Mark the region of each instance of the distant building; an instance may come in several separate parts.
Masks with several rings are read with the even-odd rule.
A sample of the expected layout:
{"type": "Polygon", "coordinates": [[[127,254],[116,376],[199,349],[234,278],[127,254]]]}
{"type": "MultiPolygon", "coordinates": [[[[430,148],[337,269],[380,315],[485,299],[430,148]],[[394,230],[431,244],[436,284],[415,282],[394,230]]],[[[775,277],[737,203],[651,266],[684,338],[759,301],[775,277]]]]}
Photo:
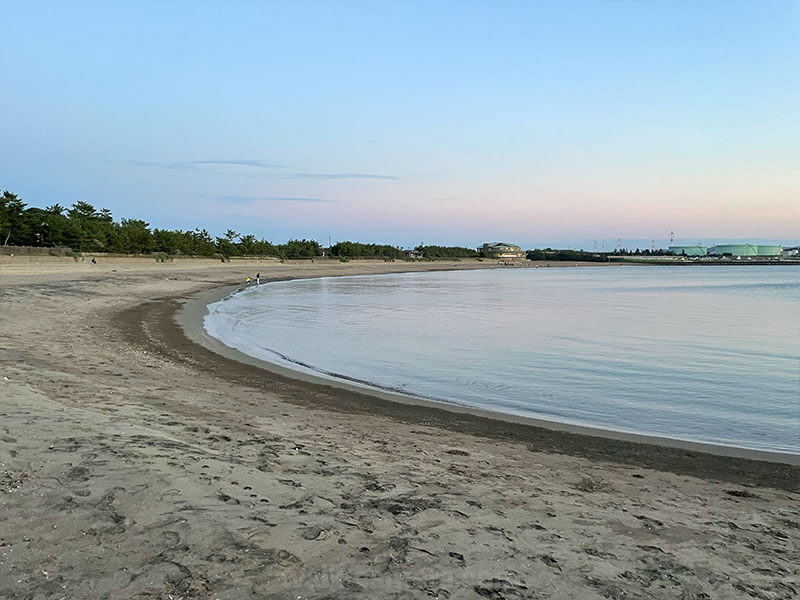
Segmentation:
{"type": "Polygon", "coordinates": [[[407,258],[423,258],[425,254],[421,251],[414,249],[412,250],[405,250],[404,253],[407,258]]]}
{"type": "Polygon", "coordinates": [[[781,255],[784,256],[797,256],[800,252],[800,246],[796,246],[792,247],[788,247],[782,248],[781,255]]]}
{"type": "Polygon", "coordinates": [[[668,250],[677,256],[707,256],[707,248],[704,246],[696,245],[694,246],[669,246],[668,250]]]}
{"type": "Polygon", "coordinates": [[[492,243],[484,243],[481,247],[477,249],[481,255],[488,258],[504,259],[525,258],[525,252],[518,246],[504,242],[494,242],[492,243]]]}
{"type": "Polygon", "coordinates": [[[736,244],[723,244],[714,246],[708,249],[708,255],[715,255],[719,256],[723,255],[738,256],[780,256],[782,251],[781,246],[777,245],[736,244]]]}

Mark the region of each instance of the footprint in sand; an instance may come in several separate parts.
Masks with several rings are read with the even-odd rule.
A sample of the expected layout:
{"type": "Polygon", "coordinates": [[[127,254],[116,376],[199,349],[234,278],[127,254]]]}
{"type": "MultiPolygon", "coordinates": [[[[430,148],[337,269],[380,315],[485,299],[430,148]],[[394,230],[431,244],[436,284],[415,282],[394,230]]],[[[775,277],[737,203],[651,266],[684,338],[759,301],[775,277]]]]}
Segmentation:
{"type": "Polygon", "coordinates": [[[310,527],[304,527],[297,530],[302,538],[306,540],[318,540],[325,530],[317,526],[312,526],[310,527]]]}
{"type": "Polygon", "coordinates": [[[228,504],[237,505],[242,504],[239,500],[227,494],[219,492],[217,496],[218,499],[228,504]]]}
{"type": "Polygon", "coordinates": [[[172,546],[176,545],[181,541],[181,537],[177,532],[173,531],[164,531],[160,533],[160,541],[162,545],[168,546],[172,546]]]}
{"type": "Polygon", "coordinates": [[[90,471],[85,467],[80,466],[76,466],[71,468],[66,474],[66,478],[71,481],[86,481],[90,479],[90,471]]]}

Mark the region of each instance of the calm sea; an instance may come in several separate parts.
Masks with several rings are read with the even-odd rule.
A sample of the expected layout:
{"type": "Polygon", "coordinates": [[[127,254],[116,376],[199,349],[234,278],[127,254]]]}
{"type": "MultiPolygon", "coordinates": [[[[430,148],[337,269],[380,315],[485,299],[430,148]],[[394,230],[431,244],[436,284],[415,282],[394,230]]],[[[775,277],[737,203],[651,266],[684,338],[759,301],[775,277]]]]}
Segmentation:
{"type": "Polygon", "coordinates": [[[258,358],[318,374],[359,381],[366,385],[450,403],[553,421],[757,449],[800,454],[800,270],[790,267],[639,267],[507,269],[327,278],[271,283],[248,289],[210,306],[205,325],[208,332],[228,345],[258,358]]]}

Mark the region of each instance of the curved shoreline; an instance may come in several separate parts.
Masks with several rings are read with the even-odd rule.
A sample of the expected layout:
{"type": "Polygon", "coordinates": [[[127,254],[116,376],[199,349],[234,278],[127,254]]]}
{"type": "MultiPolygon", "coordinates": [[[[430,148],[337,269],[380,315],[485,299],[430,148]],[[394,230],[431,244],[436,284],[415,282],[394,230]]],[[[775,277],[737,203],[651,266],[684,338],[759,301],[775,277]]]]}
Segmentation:
{"type": "Polygon", "coordinates": [[[344,411],[369,412],[406,421],[420,422],[485,437],[523,441],[542,449],[629,464],[640,464],[660,469],[711,478],[745,480],[780,487],[793,486],[792,479],[797,479],[800,455],[754,450],[592,428],[508,415],[424,400],[399,394],[379,391],[303,373],[249,356],[225,345],[205,332],[203,322],[208,304],[218,301],[242,287],[233,285],[213,288],[190,296],[173,305],[167,319],[161,318],[162,327],[175,329],[170,336],[174,342],[181,337],[197,350],[201,349],[222,362],[229,372],[264,379],[276,378],[296,389],[306,389],[329,396],[324,408],[344,411]]]}
{"type": "MultiPolygon", "coordinates": [[[[205,331],[203,320],[208,313],[207,307],[249,288],[233,286],[204,292],[202,298],[188,300],[177,318],[189,338],[215,352],[241,362],[262,368],[267,371],[297,380],[345,389],[403,404],[431,407],[503,421],[583,435],[686,449],[720,455],[800,465],[800,452],[794,452],[790,449],[755,448],[733,444],[682,438],[663,434],[626,430],[613,427],[562,421],[544,416],[530,416],[508,413],[487,407],[476,407],[448,400],[405,391],[390,385],[384,386],[335,372],[328,372],[311,364],[296,361],[275,350],[263,348],[274,354],[275,358],[254,356],[230,346],[205,331]]],[[[396,275],[397,273],[382,274],[352,275],[347,277],[380,277],[396,275]]],[[[310,278],[302,277],[295,280],[305,280],[310,278]]],[[[264,283],[275,283],[274,279],[264,283]]]]}

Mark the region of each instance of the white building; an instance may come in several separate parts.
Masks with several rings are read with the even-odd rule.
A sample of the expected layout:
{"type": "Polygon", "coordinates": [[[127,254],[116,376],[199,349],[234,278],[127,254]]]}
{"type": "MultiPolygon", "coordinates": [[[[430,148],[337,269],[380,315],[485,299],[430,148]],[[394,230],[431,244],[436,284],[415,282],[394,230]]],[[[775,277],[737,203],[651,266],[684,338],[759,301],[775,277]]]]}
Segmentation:
{"type": "Polygon", "coordinates": [[[492,243],[484,243],[481,247],[477,249],[481,255],[488,258],[507,259],[524,258],[527,254],[518,246],[504,242],[494,242],[492,243]]]}

